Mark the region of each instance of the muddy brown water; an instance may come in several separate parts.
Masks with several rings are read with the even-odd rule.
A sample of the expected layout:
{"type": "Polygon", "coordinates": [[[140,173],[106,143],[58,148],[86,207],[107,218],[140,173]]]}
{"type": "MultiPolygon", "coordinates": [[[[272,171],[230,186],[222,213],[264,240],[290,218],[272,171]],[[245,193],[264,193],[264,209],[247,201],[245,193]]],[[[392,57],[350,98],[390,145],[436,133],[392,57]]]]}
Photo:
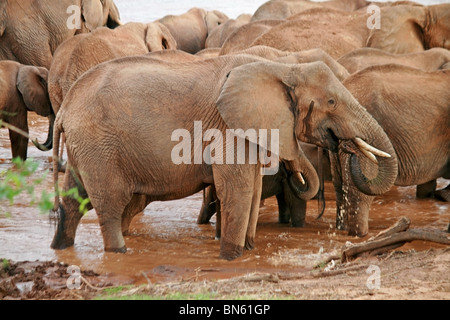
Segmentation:
{"type": "MultiPolygon", "coordinates": [[[[254,250],[244,252],[243,256],[230,262],[219,259],[219,242],[214,239],[215,227],[215,217],[206,225],[197,225],[196,220],[202,201],[202,193],[176,201],[152,203],[132,221],[131,234],[125,238],[128,249],[126,254],[104,253],[101,235],[95,211],[88,212],[82,220],[78,228],[74,247],[56,252],[50,248],[55,228],[49,221],[48,215],[43,214],[31,203],[29,195],[20,195],[12,206],[6,201],[0,201],[0,257],[18,261],[57,261],[113,276],[130,283],[145,283],[148,279],[153,282],[187,279],[212,279],[232,277],[251,272],[300,271],[309,269],[329,256],[338,254],[346,241],[357,242],[365,240],[347,236],[344,232],[335,230],[335,210],[334,192],[330,182],[325,185],[326,209],[322,219],[316,220],[318,209],[317,200],[308,201],[306,224],[305,228],[293,228],[278,223],[276,198],[267,199],[260,211],[254,250]]],[[[411,228],[427,228],[435,230],[445,230],[450,220],[450,204],[431,199],[415,200],[415,187],[393,187],[388,193],[375,199],[370,212],[370,236],[392,225],[403,215],[411,219],[411,228]]],[[[44,189],[52,193],[51,152],[41,152],[31,145],[27,155],[39,162],[38,176],[48,172],[45,182],[35,189],[39,195],[44,189]]],[[[12,167],[8,132],[3,128],[0,132],[0,172],[12,167]]],[[[32,114],[29,119],[31,136],[43,142],[46,138],[47,120],[32,114]]],[[[443,247],[438,244],[415,241],[400,248],[420,250],[443,247]]],[[[450,180],[438,179],[438,187],[445,187],[450,180]]]]}

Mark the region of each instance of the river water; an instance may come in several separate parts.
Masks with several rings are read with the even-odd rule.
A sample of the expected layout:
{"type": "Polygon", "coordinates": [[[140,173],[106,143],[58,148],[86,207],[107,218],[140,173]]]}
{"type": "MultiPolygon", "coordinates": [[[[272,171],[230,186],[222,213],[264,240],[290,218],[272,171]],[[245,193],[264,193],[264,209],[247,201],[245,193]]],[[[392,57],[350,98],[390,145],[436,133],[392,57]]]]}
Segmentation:
{"type": "MultiPolygon", "coordinates": [[[[245,252],[243,257],[229,263],[219,259],[219,242],[214,239],[215,217],[210,225],[196,225],[197,215],[201,205],[202,195],[198,194],[176,201],[151,203],[132,223],[130,235],[125,238],[128,249],[126,254],[105,253],[97,218],[94,211],[90,211],[82,220],[78,228],[74,247],[61,251],[55,251],[49,248],[54,232],[54,226],[50,223],[47,215],[41,214],[26,195],[19,196],[11,207],[8,202],[0,201],[0,257],[15,260],[55,260],[98,272],[118,275],[131,281],[145,282],[147,277],[154,281],[187,279],[191,277],[218,278],[250,272],[279,270],[291,271],[310,268],[328,255],[336,254],[346,241],[356,242],[361,241],[334,229],[336,210],[332,185],[327,181],[326,190],[327,207],[322,218],[317,221],[317,202],[309,201],[305,227],[297,229],[278,224],[276,200],[272,198],[266,201],[260,212],[254,250],[245,252]]],[[[375,199],[370,212],[370,236],[397,222],[400,216],[408,216],[412,221],[412,227],[445,230],[449,222],[450,204],[430,199],[416,200],[414,187],[393,187],[388,193],[375,199]]],[[[238,1],[234,0],[220,1],[153,1],[145,0],[135,1],[115,0],[122,14],[123,21],[150,21],[171,13],[179,14],[194,6],[221,10],[231,17],[235,17],[241,13],[253,13],[263,1],[238,1]]],[[[48,173],[44,183],[36,189],[37,195],[44,190],[53,191],[51,167],[51,152],[41,152],[30,144],[28,156],[39,162],[38,176],[48,173]]],[[[0,172],[12,168],[9,141],[7,131],[2,129],[0,133],[0,172]]],[[[46,137],[47,120],[30,113],[29,122],[32,136],[44,141],[46,137]]],[[[416,241],[401,248],[421,250],[439,245],[416,241]]],[[[439,179],[439,187],[445,187],[450,181],[439,179]]]]}
{"type": "MultiPolygon", "coordinates": [[[[143,22],[148,22],[153,21],[170,14],[177,15],[185,12],[194,7],[203,8],[207,10],[218,10],[223,12],[233,19],[244,13],[253,14],[259,6],[266,2],[266,0],[114,0],[121,14],[121,18],[124,23],[132,21],[143,22]]],[[[416,2],[428,5],[448,2],[450,0],[417,0],[416,2]]],[[[382,0],[378,2],[385,2],[389,0],[382,0]]]]}

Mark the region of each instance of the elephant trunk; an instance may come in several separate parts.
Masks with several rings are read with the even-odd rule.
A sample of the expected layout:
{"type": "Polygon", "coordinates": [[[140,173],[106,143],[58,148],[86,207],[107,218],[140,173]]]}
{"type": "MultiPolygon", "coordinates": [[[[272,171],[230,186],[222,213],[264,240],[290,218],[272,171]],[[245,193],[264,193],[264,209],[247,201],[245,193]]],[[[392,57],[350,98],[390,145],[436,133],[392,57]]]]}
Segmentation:
{"type": "Polygon", "coordinates": [[[35,146],[40,150],[43,151],[47,151],[52,149],[53,147],[53,130],[54,122],[56,117],[54,113],[53,112],[48,116],[49,122],[49,126],[48,133],[46,141],[42,144],[37,141],[37,139],[36,139],[32,141],[35,146]]]}
{"type": "Polygon", "coordinates": [[[291,190],[296,197],[302,200],[308,200],[313,198],[317,194],[319,187],[319,179],[316,170],[304,154],[303,155],[294,160],[288,161],[287,162],[289,168],[292,173],[288,178],[288,184],[291,190]]]}
{"type": "Polygon", "coordinates": [[[355,186],[363,193],[370,196],[380,195],[388,191],[396,181],[398,173],[398,167],[396,154],[394,149],[390,140],[382,128],[375,119],[370,116],[362,116],[361,121],[362,127],[365,128],[362,135],[351,140],[341,141],[340,148],[345,152],[350,153],[348,168],[350,169],[350,175],[355,186]],[[375,177],[368,178],[362,168],[367,169],[373,168],[370,163],[375,163],[377,170],[375,177]]]}

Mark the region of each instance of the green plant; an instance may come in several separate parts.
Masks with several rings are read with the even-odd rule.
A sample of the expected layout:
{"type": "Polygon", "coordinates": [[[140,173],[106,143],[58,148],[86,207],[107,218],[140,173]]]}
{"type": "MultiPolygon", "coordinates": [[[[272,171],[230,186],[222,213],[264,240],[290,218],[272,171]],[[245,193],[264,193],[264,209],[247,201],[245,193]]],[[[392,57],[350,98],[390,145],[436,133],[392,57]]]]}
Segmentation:
{"type": "MultiPolygon", "coordinates": [[[[35,187],[43,183],[47,177],[49,171],[45,171],[41,176],[37,174],[39,163],[35,161],[28,159],[24,161],[19,158],[15,158],[11,161],[14,165],[14,169],[9,169],[4,172],[0,172],[0,201],[4,200],[8,200],[11,206],[14,204],[14,199],[19,195],[26,192],[31,198],[31,204],[36,204],[38,207],[41,213],[48,213],[53,207],[53,199],[55,195],[54,191],[50,193],[45,190],[42,191],[40,197],[37,197],[35,187]]],[[[58,194],[62,196],[68,196],[74,198],[80,203],[79,210],[84,214],[88,211],[87,206],[90,202],[89,198],[83,198],[80,196],[77,188],[72,188],[72,189],[65,191],[58,190],[58,194]]],[[[0,127],[4,126],[8,128],[14,127],[0,120],[0,127]]],[[[7,212],[5,216],[10,216],[7,212]]]]}

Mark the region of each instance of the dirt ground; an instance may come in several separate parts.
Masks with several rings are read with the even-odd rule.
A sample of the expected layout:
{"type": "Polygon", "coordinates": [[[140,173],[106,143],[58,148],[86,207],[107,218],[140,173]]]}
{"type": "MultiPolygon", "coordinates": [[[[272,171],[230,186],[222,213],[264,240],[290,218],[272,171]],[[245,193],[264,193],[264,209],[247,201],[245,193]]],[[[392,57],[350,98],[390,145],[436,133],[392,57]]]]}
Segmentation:
{"type": "Polygon", "coordinates": [[[68,282],[76,285],[67,271],[68,265],[55,262],[4,262],[0,275],[0,299],[43,299],[68,300],[91,299],[101,296],[116,299],[143,297],[166,298],[183,297],[187,299],[202,297],[206,299],[283,299],[353,300],[358,299],[395,300],[399,299],[422,300],[450,300],[450,248],[436,249],[432,248],[424,251],[409,250],[405,251],[398,249],[377,257],[359,258],[351,262],[343,264],[332,261],[320,268],[296,272],[263,273],[257,272],[227,279],[211,280],[201,280],[201,275],[209,270],[197,270],[197,276],[174,282],[149,283],[126,287],[117,293],[108,294],[112,288],[123,285],[113,278],[82,269],[79,286],[69,290],[68,282]]]}

